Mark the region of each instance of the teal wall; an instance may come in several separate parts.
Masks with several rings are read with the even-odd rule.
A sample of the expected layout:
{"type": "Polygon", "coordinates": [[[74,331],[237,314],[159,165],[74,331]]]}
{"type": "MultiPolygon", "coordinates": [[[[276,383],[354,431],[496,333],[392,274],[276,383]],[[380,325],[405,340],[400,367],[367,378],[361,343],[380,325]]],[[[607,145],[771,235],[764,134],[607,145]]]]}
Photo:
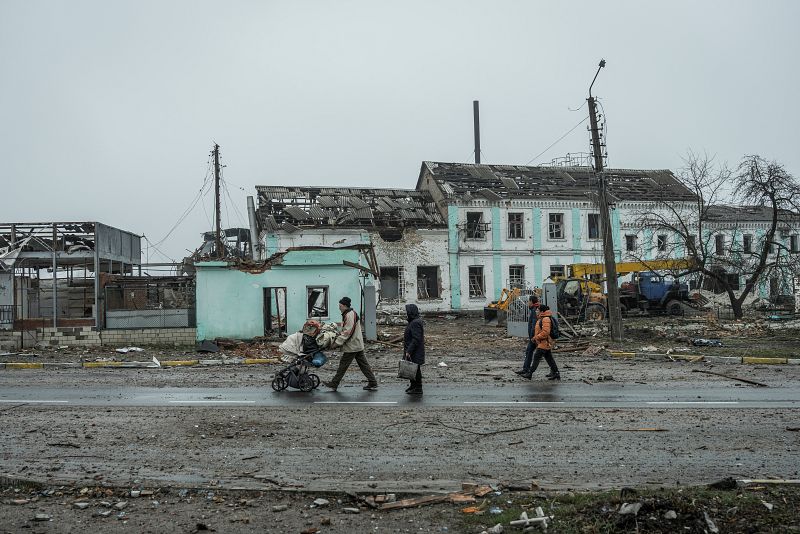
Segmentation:
{"type": "Polygon", "coordinates": [[[581,263],[581,255],[579,251],[582,250],[581,223],[580,210],[577,208],[572,208],[571,213],[572,225],[572,237],[573,259],[572,263],[581,263]]]}
{"type": "Polygon", "coordinates": [[[350,296],[354,310],[360,310],[361,304],[360,271],[342,264],[344,260],[359,264],[360,251],[351,249],[317,250],[292,251],[285,254],[283,262],[262,273],[252,274],[228,267],[227,262],[203,262],[197,264],[196,291],[197,340],[220,338],[249,339],[264,335],[264,287],[286,287],[287,329],[289,333],[299,330],[306,319],[306,286],[329,286],[329,321],[341,321],[338,302],[341,297],[350,296]]]}
{"type": "Polygon", "coordinates": [[[459,246],[458,227],[457,229],[458,219],[458,210],[456,206],[449,205],[448,208],[448,232],[449,242],[448,246],[450,273],[451,301],[451,306],[453,310],[457,310],[461,308],[461,293],[460,270],[458,250],[459,246]]]}
{"type": "Polygon", "coordinates": [[[501,229],[501,219],[499,207],[492,207],[491,211],[492,227],[492,245],[493,267],[494,289],[494,300],[499,299],[501,291],[504,286],[503,281],[501,254],[503,247],[501,240],[502,236],[501,229]]]}
{"type": "Polygon", "coordinates": [[[653,230],[648,228],[644,230],[643,235],[643,255],[644,259],[653,259],[654,243],[653,234],[653,230]]]}
{"type": "Polygon", "coordinates": [[[541,209],[537,207],[532,209],[532,234],[533,246],[534,284],[536,286],[541,287],[543,282],[542,263],[542,258],[541,254],[542,248],[541,210],[541,209]]]}
{"type": "Polygon", "coordinates": [[[622,261],[622,248],[624,245],[624,239],[621,228],[619,212],[615,209],[611,211],[611,226],[613,242],[613,246],[615,253],[615,258],[617,262],[622,261]]]}
{"type": "Polygon", "coordinates": [[[266,258],[268,258],[279,251],[279,240],[277,235],[273,234],[267,234],[266,239],[266,248],[265,252],[266,254],[266,258]]]}

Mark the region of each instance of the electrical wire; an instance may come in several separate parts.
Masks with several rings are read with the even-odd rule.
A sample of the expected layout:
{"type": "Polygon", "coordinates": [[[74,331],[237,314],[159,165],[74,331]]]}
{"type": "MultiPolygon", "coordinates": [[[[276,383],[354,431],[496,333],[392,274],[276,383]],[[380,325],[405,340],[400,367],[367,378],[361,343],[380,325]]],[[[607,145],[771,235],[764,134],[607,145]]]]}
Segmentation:
{"type": "Polygon", "coordinates": [[[232,197],[226,183],[226,181],[222,181],[224,193],[228,196],[234,211],[239,219],[239,221],[242,225],[242,227],[246,227],[247,225],[243,216],[236,203],[232,197]]]}
{"type": "Polygon", "coordinates": [[[528,161],[525,165],[529,165],[553,147],[576,129],[587,120],[590,119],[588,115],[578,123],[554,142],[541,152],[528,161]]]}
{"type": "MultiPolygon", "coordinates": [[[[152,248],[156,252],[173,263],[177,263],[175,259],[170,257],[164,253],[155,245],[149,240],[145,234],[141,236],[146,240],[149,245],[146,249],[152,248]]],[[[147,260],[149,264],[149,251],[147,254],[147,260]]]]}

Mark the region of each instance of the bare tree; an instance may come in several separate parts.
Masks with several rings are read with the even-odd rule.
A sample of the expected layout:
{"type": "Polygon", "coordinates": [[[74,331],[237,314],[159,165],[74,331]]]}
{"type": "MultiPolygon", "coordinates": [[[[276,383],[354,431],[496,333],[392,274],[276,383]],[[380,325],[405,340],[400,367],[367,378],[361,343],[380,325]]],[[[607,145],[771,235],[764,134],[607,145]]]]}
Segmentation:
{"type": "Polygon", "coordinates": [[[745,157],[734,171],[724,164],[718,165],[706,155],[700,156],[690,152],[677,176],[679,184],[662,188],[659,202],[637,214],[644,228],[669,237],[669,246],[660,241],[656,255],[658,259],[687,257],[693,260],[691,268],[674,274],[681,276],[697,272],[718,291],[727,294],[735,317],[742,318],[743,304],[766,279],[792,280],[800,270],[800,254],[790,248],[797,245],[795,236],[788,246],[781,239],[800,224],[800,186],[795,178],[780,164],[755,155],[745,157]],[[757,235],[751,227],[756,225],[761,227],[757,235]]]}

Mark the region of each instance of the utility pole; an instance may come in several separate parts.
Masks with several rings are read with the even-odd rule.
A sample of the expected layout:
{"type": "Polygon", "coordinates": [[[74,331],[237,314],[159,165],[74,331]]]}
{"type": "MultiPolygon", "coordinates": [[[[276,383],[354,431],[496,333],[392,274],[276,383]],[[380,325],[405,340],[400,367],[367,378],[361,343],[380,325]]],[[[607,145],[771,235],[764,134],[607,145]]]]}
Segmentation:
{"type": "Polygon", "coordinates": [[[601,60],[589,90],[588,103],[595,171],[598,180],[601,228],[603,236],[602,240],[606,278],[608,311],[611,335],[613,341],[622,341],[622,325],[616,264],[609,212],[606,182],[603,171],[604,167],[603,157],[597,118],[596,101],[591,94],[591,89],[601,68],[605,67],[605,60],[601,60]]]}
{"type": "Polygon", "coordinates": [[[480,154],[480,131],[479,108],[479,101],[474,99],[473,104],[474,132],[475,163],[480,164],[481,163],[480,154]]]}
{"type": "Polygon", "coordinates": [[[224,257],[224,253],[221,236],[221,214],[220,210],[221,206],[220,197],[220,175],[219,152],[219,145],[215,143],[213,152],[214,156],[215,174],[215,214],[216,220],[215,243],[216,258],[221,259],[224,257]]]}

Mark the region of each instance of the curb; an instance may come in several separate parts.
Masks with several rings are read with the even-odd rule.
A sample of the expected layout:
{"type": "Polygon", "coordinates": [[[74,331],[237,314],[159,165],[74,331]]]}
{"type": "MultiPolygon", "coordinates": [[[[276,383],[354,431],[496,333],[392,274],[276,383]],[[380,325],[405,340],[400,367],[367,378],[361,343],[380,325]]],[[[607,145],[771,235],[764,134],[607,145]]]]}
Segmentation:
{"type": "Polygon", "coordinates": [[[681,361],[698,362],[702,361],[714,363],[741,364],[787,365],[800,365],[800,359],[794,358],[781,358],[759,357],[744,356],[740,357],[724,356],[714,356],[683,354],[681,355],[673,354],[633,352],[610,351],[611,358],[660,360],[670,358],[673,360],[681,361]]]}
{"type": "Polygon", "coordinates": [[[147,362],[129,361],[83,362],[48,363],[40,362],[0,362],[0,369],[22,369],[87,368],[156,368],[167,367],[218,366],[227,365],[249,365],[272,364],[281,363],[275,359],[247,358],[234,358],[224,360],[181,360],[161,361],[159,366],[151,361],[147,362]]]}

